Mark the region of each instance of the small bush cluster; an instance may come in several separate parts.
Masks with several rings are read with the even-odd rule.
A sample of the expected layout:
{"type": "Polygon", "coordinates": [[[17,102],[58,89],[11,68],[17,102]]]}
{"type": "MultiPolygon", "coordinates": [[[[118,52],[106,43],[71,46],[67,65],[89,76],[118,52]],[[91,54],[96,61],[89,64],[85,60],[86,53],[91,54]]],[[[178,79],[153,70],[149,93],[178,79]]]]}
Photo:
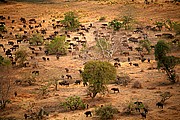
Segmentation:
{"type": "Polygon", "coordinates": [[[110,105],[107,105],[100,107],[95,110],[96,115],[100,117],[101,120],[108,120],[113,118],[113,115],[118,113],[118,109],[110,105]]]}
{"type": "Polygon", "coordinates": [[[65,102],[62,102],[61,104],[65,109],[69,109],[73,111],[76,110],[81,109],[85,109],[86,106],[84,102],[83,104],[83,102],[79,96],[71,96],[67,98],[66,98],[65,102]]]}

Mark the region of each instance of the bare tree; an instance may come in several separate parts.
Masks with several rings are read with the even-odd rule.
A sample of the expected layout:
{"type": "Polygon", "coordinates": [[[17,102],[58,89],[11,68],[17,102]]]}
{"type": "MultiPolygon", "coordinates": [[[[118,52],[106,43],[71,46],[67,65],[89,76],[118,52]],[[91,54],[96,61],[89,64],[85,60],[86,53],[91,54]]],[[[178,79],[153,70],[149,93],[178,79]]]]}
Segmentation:
{"type": "Polygon", "coordinates": [[[11,102],[10,101],[9,99],[10,87],[11,89],[10,79],[6,79],[4,76],[0,76],[0,109],[4,109],[6,107],[7,103],[11,102]]]}

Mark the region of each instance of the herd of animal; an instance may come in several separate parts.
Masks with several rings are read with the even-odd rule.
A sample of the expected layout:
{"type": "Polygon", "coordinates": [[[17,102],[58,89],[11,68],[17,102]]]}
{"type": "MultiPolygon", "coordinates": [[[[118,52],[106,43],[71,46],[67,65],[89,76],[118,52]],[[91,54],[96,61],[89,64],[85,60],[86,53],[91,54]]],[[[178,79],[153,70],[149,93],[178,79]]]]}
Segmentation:
{"type": "MultiPolygon", "coordinates": [[[[83,25],[81,24],[79,28],[75,31],[77,35],[71,36],[72,32],[68,31],[60,31],[60,28],[66,28],[59,20],[54,19],[48,22],[47,20],[37,20],[33,18],[28,19],[22,17],[18,19],[14,19],[10,16],[6,16],[0,15],[0,26],[6,26],[5,30],[1,31],[0,36],[2,43],[0,43],[0,47],[2,50],[1,55],[5,56],[11,60],[13,66],[17,65],[14,53],[19,49],[25,45],[31,53],[27,61],[25,62],[23,67],[31,67],[32,60],[37,60],[37,62],[51,61],[49,52],[44,46],[41,42],[37,42],[35,46],[30,42],[31,36],[35,33],[42,35],[43,39],[43,43],[49,42],[53,40],[56,36],[60,36],[64,35],[66,36],[66,40],[69,44],[68,50],[70,54],[71,53],[78,52],[83,45],[89,43],[88,39],[87,34],[90,34],[95,41],[101,38],[109,39],[118,36],[118,32],[112,32],[112,30],[108,28],[108,23],[98,23],[97,27],[95,24],[91,23],[83,25]]],[[[149,63],[151,62],[150,58],[146,58],[144,54],[142,48],[135,47],[129,44],[137,44],[141,40],[148,39],[148,34],[143,31],[147,30],[155,32],[159,30],[155,27],[147,26],[145,27],[137,27],[133,32],[133,34],[140,34],[141,37],[135,38],[137,37],[132,37],[132,34],[128,34],[124,32],[120,41],[123,49],[122,55],[126,56],[130,66],[139,67],[139,63],[133,62],[132,64],[131,56],[131,52],[134,52],[134,48],[137,51],[139,59],[142,63],[146,61],[149,63]]],[[[70,86],[69,80],[73,79],[72,75],[68,74],[70,69],[66,68],[63,68],[67,74],[60,77],[64,80],[60,82],[59,81],[59,85],[64,86],[70,86]]],[[[164,33],[162,34],[156,34],[155,37],[160,37],[164,36],[168,39],[174,39],[174,35],[169,33],[164,33]]],[[[114,62],[114,67],[118,68],[121,67],[121,61],[119,57],[115,57],[117,58],[113,58],[114,62]]],[[[143,108],[143,112],[138,108],[136,108],[136,111],[140,112],[141,116],[145,118],[148,112],[148,108],[143,108]]],[[[32,66],[32,74],[37,75],[41,74],[41,71],[39,71],[37,66],[32,66]]],[[[119,88],[110,88],[115,94],[120,92],[119,88]]],[[[87,116],[85,117],[92,116],[92,111],[87,111],[84,113],[87,116]]],[[[163,102],[157,102],[156,106],[163,108],[163,102]]],[[[74,84],[80,85],[83,80],[75,80],[74,84]]],[[[55,56],[58,61],[61,55],[61,54],[57,52],[55,56]]],[[[22,82],[21,80],[17,80],[14,82],[19,86],[22,82]]],[[[134,105],[140,106],[143,102],[135,102],[134,105]]],[[[116,43],[118,39],[111,39],[111,43],[116,43]]],[[[83,57],[79,54],[79,59],[88,59],[83,57]]],[[[172,42],[176,44],[179,40],[176,39],[172,42]]],[[[24,116],[26,120],[29,115],[25,114],[24,116]]],[[[84,87],[88,85],[87,83],[83,83],[84,87]]],[[[88,54],[90,57],[94,57],[92,55],[88,54]]],[[[82,72],[80,69],[79,71],[80,75],[82,72]]],[[[154,47],[152,44],[151,48],[153,49],[154,47]]],[[[17,92],[15,92],[15,96],[17,96],[17,92]]]]}

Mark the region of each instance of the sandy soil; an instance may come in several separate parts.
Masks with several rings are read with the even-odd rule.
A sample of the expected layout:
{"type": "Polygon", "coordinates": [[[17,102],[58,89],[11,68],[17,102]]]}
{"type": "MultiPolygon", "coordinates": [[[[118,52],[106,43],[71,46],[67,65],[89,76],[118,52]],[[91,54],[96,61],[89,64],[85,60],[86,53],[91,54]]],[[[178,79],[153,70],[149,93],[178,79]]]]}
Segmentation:
{"type": "MultiPolygon", "coordinates": [[[[60,58],[58,61],[54,55],[48,56],[50,61],[44,61],[40,58],[45,55],[41,53],[35,58],[38,62],[38,67],[35,69],[40,71],[40,75],[36,79],[36,84],[32,86],[20,85],[12,85],[12,91],[10,99],[11,101],[4,110],[0,110],[0,116],[7,117],[14,117],[19,120],[24,119],[23,114],[31,110],[36,111],[42,107],[50,113],[50,115],[43,119],[52,120],[94,120],[96,117],[93,111],[93,117],[86,117],[84,114],[85,110],[81,110],[65,112],[59,105],[66,98],[73,95],[79,95],[84,101],[90,105],[89,111],[90,110],[94,111],[95,108],[103,104],[111,104],[117,108],[121,112],[115,116],[114,119],[120,120],[136,120],[143,119],[138,112],[133,115],[125,116],[121,115],[123,108],[127,106],[130,101],[141,101],[148,106],[149,112],[146,119],[149,120],[180,120],[180,105],[179,98],[180,100],[179,82],[173,85],[169,84],[165,74],[157,69],[148,70],[149,67],[156,67],[156,62],[154,59],[153,50],[151,55],[145,55],[146,58],[151,58],[151,63],[146,62],[142,63],[137,58],[138,54],[136,50],[129,53],[133,63],[139,63],[139,67],[132,66],[131,67],[127,61],[127,57],[120,54],[112,57],[119,57],[121,60],[121,66],[117,70],[118,75],[124,74],[130,77],[131,82],[126,86],[111,84],[107,85],[109,90],[113,87],[117,87],[120,89],[120,93],[114,93],[110,91],[103,96],[98,94],[96,98],[92,99],[86,96],[86,87],[82,85],[74,85],[74,80],[81,79],[78,70],[83,68],[83,63],[89,60],[96,58],[96,53],[92,53],[94,57],[90,57],[86,59],[78,58],[78,55],[73,55],[69,54],[60,58]],[[44,84],[46,84],[54,79],[60,79],[61,75],[66,75],[64,68],[69,68],[70,72],[68,74],[72,75],[73,79],[68,81],[71,83],[69,87],[63,86],[58,86],[58,91],[55,91],[53,85],[49,87],[47,96],[41,96],[39,88],[44,84]],[[160,94],[168,91],[173,95],[166,103],[163,109],[157,108],[155,104],[161,99],[160,94]],[[132,88],[133,83],[138,80],[142,85],[142,89],[136,89],[132,88]],[[18,91],[18,97],[13,97],[13,91],[18,91]]],[[[45,0],[42,2],[18,2],[12,1],[5,4],[0,3],[0,15],[6,16],[12,16],[10,17],[16,21],[12,24],[10,20],[5,20],[7,24],[8,30],[13,32],[13,34],[18,33],[18,29],[22,24],[19,19],[24,16],[27,19],[34,18],[38,21],[47,20],[42,26],[48,28],[47,35],[51,34],[54,30],[49,26],[53,23],[51,19],[62,20],[64,13],[71,10],[77,13],[81,22],[87,26],[90,22],[97,26],[102,23],[97,22],[99,18],[103,16],[106,17],[106,21],[109,21],[115,18],[120,18],[125,15],[132,15],[135,20],[142,26],[148,25],[152,25],[153,21],[170,19],[176,21],[180,20],[179,4],[159,2],[148,5],[143,4],[143,1],[138,0],[134,3],[124,0],[120,2],[116,0],[115,4],[108,2],[86,1],[82,0],[69,2],[64,2],[64,0],[45,0]],[[12,26],[16,26],[14,30],[10,30],[12,26]]],[[[34,70],[30,67],[25,68],[16,68],[3,75],[11,79],[12,83],[17,79],[23,79],[34,70]]],[[[86,34],[88,45],[91,46],[95,44],[93,33],[94,29],[91,29],[89,33],[86,34]]],[[[5,39],[0,42],[4,44],[6,48],[11,47],[7,43],[8,40],[14,41],[16,40],[14,36],[9,35],[5,35],[5,39]]],[[[146,31],[154,44],[156,43],[158,39],[154,37],[155,32],[146,31]]],[[[175,51],[172,55],[180,56],[180,51],[175,51]]],[[[175,69],[180,76],[180,65],[175,68],[175,69]]],[[[27,43],[22,43],[20,47],[28,47],[27,43]]],[[[132,46],[136,48],[137,44],[129,43],[132,46]]],[[[133,32],[130,31],[125,31],[127,35],[133,32]]],[[[121,37],[120,34],[124,31],[120,31],[117,36],[121,37]]],[[[72,36],[76,36],[76,33],[71,33],[72,36]]],[[[4,51],[0,49],[0,54],[4,51]]],[[[33,63],[33,59],[29,61],[33,63]]],[[[135,36],[138,34],[132,34],[135,36]]],[[[109,61],[113,63],[113,60],[109,61]]]]}

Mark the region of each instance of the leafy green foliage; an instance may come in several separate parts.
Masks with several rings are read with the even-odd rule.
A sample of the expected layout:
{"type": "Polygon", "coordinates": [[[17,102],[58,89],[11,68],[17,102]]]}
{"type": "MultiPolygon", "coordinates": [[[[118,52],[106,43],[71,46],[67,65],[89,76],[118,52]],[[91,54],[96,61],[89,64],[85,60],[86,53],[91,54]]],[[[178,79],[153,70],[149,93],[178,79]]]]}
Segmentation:
{"type": "Polygon", "coordinates": [[[157,21],[154,23],[159,30],[160,31],[161,31],[163,26],[164,26],[164,22],[157,21]]]}
{"type": "Polygon", "coordinates": [[[6,29],[5,25],[1,24],[3,25],[0,25],[0,32],[5,31],[3,30],[7,30],[6,29]]]}
{"type": "Polygon", "coordinates": [[[55,37],[54,40],[51,41],[51,43],[46,45],[46,49],[48,50],[50,54],[54,54],[59,53],[62,55],[66,55],[67,53],[67,49],[69,44],[65,41],[65,36],[57,36],[59,37],[55,37]]]}
{"type": "Polygon", "coordinates": [[[28,54],[26,50],[24,49],[19,49],[19,50],[15,52],[15,61],[20,64],[18,65],[22,67],[23,66],[25,61],[27,60],[28,54]]]}
{"type": "Polygon", "coordinates": [[[117,19],[112,20],[110,23],[109,21],[109,26],[113,28],[115,31],[119,31],[119,30],[122,26],[123,25],[121,21],[120,23],[117,19]]]}
{"type": "Polygon", "coordinates": [[[180,35],[180,23],[176,23],[176,21],[173,25],[174,30],[176,33],[176,35],[180,35]]]}
{"type": "Polygon", "coordinates": [[[102,120],[106,120],[113,119],[113,115],[118,113],[118,109],[113,107],[110,105],[105,105],[105,106],[97,108],[95,111],[96,115],[100,116],[100,119],[102,120]]]}
{"type": "Polygon", "coordinates": [[[157,60],[161,60],[162,58],[162,57],[166,56],[166,55],[170,50],[169,45],[168,47],[168,43],[167,45],[163,40],[159,40],[155,46],[155,59],[157,60]]]}
{"type": "Polygon", "coordinates": [[[175,83],[176,81],[176,74],[174,70],[173,70],[176,65],[179,64],[180,64],[180,58],[172,56],[166,56],[166,55],[169,51],[170,50],[167,44],[163,41],[158,41],[158,42],[155,46],[155,58],[157,61],[158,68],[163,68],[163,70],[165,70],[169,79],[172,83],[175,83]]]}
{"type": "Polygon", "coordinates": [[[11,65],[11,61],[10,60],[5,58],[0,55],[0,66],[10,66],[11,65]]]}
{"type": "Polygon", "coordinates": [[[132,114],[137,111],[136,110],[138,107],[138,109],[142,109],[146,107],[145,106],[143,103],[138,104],[136,103],[137,101],[136,102],[130,101],[129,100],[126,107],[125,107],[123,112],[128,115],[131,114],[132,114]]]}
{"type": "Polygon", "coordinates": [[[139,42],[143,49],[144,47],[147,51],[149,55],[151,51],[151,42],[148,40],[142,40],[139,42]]]}
{"type": "Polygon", "coordinates": [[[63,106],[64,106],[64,108],[72,110],[72,111],[80,109],[85,109],[85,105],[79,96],[71,96],[67,98],[66,97],[66,101],[60,104],[63,106]]]}
{"type": "Polygon", "coordinates": [[[32,45],[38,45],[42,45],[44,41],[43,42],[43,38],[41,34],[34,34],[30,39],[29,43],[32,45]],[[39,44],[39,43],[40,43],[41,44],[39,44]]]}
{"type": "Polygon", "coordinates": [[[94,98],[97,94],[98,93],[104,93],[106,90],[106,84],[111,80],[115,80],[116,78],[116,70],[114,66],[110,63],[105,61],[90,61],[86,63],[84,67],[84,70],[82,74],[83,80],[84,83],[89,82],[89,86],[88,89],[89,93],[90,93],[93,95],[90,97],[94,98]]]}
{"type": "Polygon", "coordinates": [[[67,12],[63,15],[65,15],[64,20],[61,21],[61,22],[65,27],[66,30],[75,30],[79,27],[80,23],[78,20],[78,18],[75,14],[74,12],[70,11],[71,12],[67,12]]]}
{"type": "Polygon", "coordinates": [[[134,20],[133,19],[131,16],[124,16],[122,17],[123,25],[126,31],[127,30],[131,28],[131,27],[130,23],[134,20]]]}
{"type": "Polygon", "coordinates": [[[161,99],[162,104],[163,103],[171,97],[172,97],[172,94],[169,92],[165,92],[160,95],[162,98],[161,99]]]}

